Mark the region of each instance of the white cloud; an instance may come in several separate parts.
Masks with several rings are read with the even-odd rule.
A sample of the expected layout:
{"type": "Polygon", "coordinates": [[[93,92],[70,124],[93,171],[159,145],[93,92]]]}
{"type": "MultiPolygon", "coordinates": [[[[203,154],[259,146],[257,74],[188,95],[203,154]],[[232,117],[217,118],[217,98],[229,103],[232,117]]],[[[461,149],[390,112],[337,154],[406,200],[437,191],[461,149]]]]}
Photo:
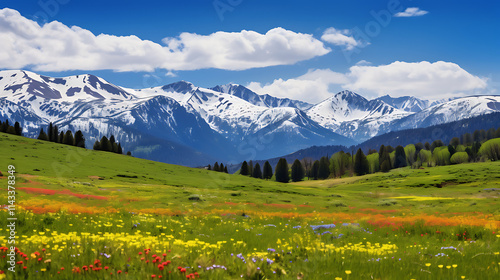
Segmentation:
{"type": "Polygon", "coordinates": [[[163,45],[133,36],[117,36],[105,34],[95,35],[89,31],[76,26],[70,27],[56,21],[40,26],[35,22],[24,17],[14,10],[5,8],[0,10],[0,68],[16,69],[29,67],[36,71],[95,70],[109,69],[117,71],[151,71],[155,69],[178,70],[191,70],[211,68],[238,70],[279,65],[287,65],[329,53],[331,50],[325,47],[323,43],[309,34],[298,33],[280,28],[274,28],[263,34],[252,31],[230,32],[218,32],[208,35],[202,35],[191,33],[183,33],[176,37],[163,39],[163,45]]]}
{"type": "Polygon", "coordinates": [[[352,66],[348,75],[350,82],[343,85],[344,88],[359,91],[366,91],[375,93],[379,95],[386,94],[397,96],[411,95],[423,98],[432,99],[438,99],[446,97],[454,97],[463,95],[486,88],[487,84],[487,80],[471,74],[455,63],[440,61],[432,63],[425,61],[412,63],[396,61],[388,65],[372,66],[352,66]]]}
{"type": "Polygon", "coordinates": [[[272,83],[263,85],[257,82],[253,82],[247,85],[248,88],[260,94],[267,94],[278,97],[288,98],[300,100],[312,103],[317,103],[331,96],[332,92],[330,87],[339,86],[342,84],[347,83],[348,81],[345,75],[341,73],[335,72],[329,69],[316,69],[314,70],[310,70],[305,74],[299,77],[287,80],[279,79],[273,81],[272,83]]]}
{"type": "Polygon", "coordinates": [[[249,83],[247,87],[260,94],[269,94],[275,96],[296,99],[312,103],[316,103],[329,97],[336,93],[341,89],[349,89],[369,98],[388,94],[395,97],[408,95],[431,100],[475,94],[488,94],[487,87],[487,80],[471,74],[454,63],[440,61],[432,63],[425,61],[412,63],[396,61],[388,65],[373,66],[365,65],[356,65],[351,67],[347,73],[340,73],[327,69],[310,70],[305,74],[299,77],[286,80],[276,79],[271,83],[263,85],[256,82],[249,83]]]}
{"type": "Polygon", "coordinates": [[[428,13],[429,12],[424,10],[420,10],[420,8],[416,7],[410,7],[405,10],[405,11],[397,13],[393,16],[398,17],[411,17],[422,16],[428,13]]]}
{"type": "Polygon", "coordinates": [[[331,27],[327,29],[326,29],[323,34],[321,38],[323,41],[330,43],[334,45],[341,46],[345,47],[346,50],[351,50],[360,45],[362,44],[358,41],[352,36],[351,35],[351,31],[346,29],[342,30],[336,29],[332,27],[331,27]]]}

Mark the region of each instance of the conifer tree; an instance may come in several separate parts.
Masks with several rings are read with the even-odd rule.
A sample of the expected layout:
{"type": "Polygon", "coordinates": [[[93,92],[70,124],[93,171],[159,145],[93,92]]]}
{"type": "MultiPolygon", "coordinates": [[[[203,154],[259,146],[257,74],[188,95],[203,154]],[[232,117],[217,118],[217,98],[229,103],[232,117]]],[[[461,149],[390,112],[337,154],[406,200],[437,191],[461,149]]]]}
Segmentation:
{"type": "Polygon", "coordinates": [[[74,138],[72,132],[69,130],[68,129],[64,135],[62,143],[68,145],[74,146],[74,138]]]}
{"type": "Polygon", "coordinates": [[[210,164],[209,164],[207,168],[207,170],[212,170],[212,168],[210,164]]]}
{"type": "Polygon", "coordinates": [[[117,148],[118,148],[116,143],[114,135],[110,135],[112,136],[109,139],[109,141],[111,149],[110,151],[116,153],[117,153],[117,148]]]}
{"type": "Polygon", "coordinates": [[[213,171],[219,172],[219,166],[218,162],[215,162],[214,166],[213,167],[213,171]]]}
{"type": "Polygon", "coordinates": [[[314,179],[315,180],[319,179],[318,178],[318,175],[320,162],[321,161],[317,160],[315,162],[314,160],[313,166],[312,164],[311,171],[309,177],[314,179]]]}
{"type": "Polygon", "coordinates": [[[369,164],[367,159],[362,150],[359,148],[355,156],[354,165],[354,173],[359,176],[367,174],[369,171],[369,164]]]}
{"type": "Polygon", "coordinates": [[[289,177],[288,164],[285,158],[280,158],[276,166],[275,171],[275,177],[277,182],[288,183],[289,181],[289,177]]]}
{"type": "Polygon", "coordinates": [[[14,135],[16,134],[15,128],[12,126],[8,126],[7,129],[6,133],[14,135]]]}
{"type": "Polygon", "coordinates": [[[394,168],[398,168],[407,166],[406,155],[404,149],[401,145],[400,145],[396,147],[395,154],[394,164],[394,168]]]}
{"type": "Polygon", "coordinates": [[[57,143],[63,143],[64,138],[64,134],[65,135],[63,131],[61,131],[59,135],[57,143]]]}
{"type": "Polygon", "coordinates": [[[121,146],[121,143],[118,143],[118,147],[117,152],[119,154],[123,154],[123,150],[121,146]]]}
{"type": "Polygon", "coordinates": [[[224,173],[228,173],[227,166],[227,164],[224,168],[224,173]]]}
{"type": "Polygon", "coordinates": [[[302,180],[304,177],[304,169],[301,163],[297,158],[292,165],[291,170],[291,178],[293,182],[297,182],[302,180]]]}
{"type": "Polygon", "coordinates": [[[259,164],[260,163],[256,163],[254,167],[253,166],[253,170],[252,177],[262,179],[262,173],[261,168],[259,164]]]}
{"type": "Polygon", "coordinates": [[[263,179],[271,179],[273,175],[273,171],[272,167],[268,161],[267,160],[264,164],[263,171],[263,179]]]}
{"type": "Polygon", "coordinates": [[[100,146],[102,151],[111,151],[110,143],[107,137],[105,136],[103,136],[100,141],[100,146]]]}
{"type": "Polygon", "coordinates": [[[224,172],[224,166],[222,162],[219,167],[219,172],[224,172]]]}
{"type": "Polygon", "coordinates": [[[101,146],[100,142],[96,140],[93,146],[93,150],[101,150],[101,146]]]}
{"type": "Polygon", "coordinates": [[[240,169],[240,175],[244,175],[245,176],[250,175],[249,173],[249,169],[248,164],[245,160],[242,164],[241,168],[240,169]]]}
{"type": "Polygon", "coordinates": [[[59,140],[59,133],[57,125],[54,125],[53,128],[51,141],[54,142],[58,142],[59,140]]]}
{"type": "Polygon", "coordinates": [[[47,141],[48,139],[47,135],[44,131],[42,127],[41,130],[37,139],[47,141]]]}
{"type": "Polygon", "coordinates": [[[381,171],[384,172],[389,172],[391,169],[391,164],[389,160],[385,160],[381,165],[381,171]]]}
{"type": "Polygon", "coordinates": [[[49,123],[48,132],[47,131],[48,135],[49,141],[53,142],[53,126],[52,122],[49,123]]]}
{"type": "Polygon", "coordinates": [[[19,123],[19,122],[16,121],[14,126],[15,134],[21,136],[22,136],[22,128],[19,123]]]}
{"type": "Polygon", "coordinates": [[[85,148],[85,139],[83,133],[79,129],[75,134],[75,146],[85,148]]]}
{"type": "Polygon", "coordinates": [[[330,174],[329,161],[327,157],[322,157],[319,162],[318,177],[320,179],[326,179],[328,178],[330,174]]]}

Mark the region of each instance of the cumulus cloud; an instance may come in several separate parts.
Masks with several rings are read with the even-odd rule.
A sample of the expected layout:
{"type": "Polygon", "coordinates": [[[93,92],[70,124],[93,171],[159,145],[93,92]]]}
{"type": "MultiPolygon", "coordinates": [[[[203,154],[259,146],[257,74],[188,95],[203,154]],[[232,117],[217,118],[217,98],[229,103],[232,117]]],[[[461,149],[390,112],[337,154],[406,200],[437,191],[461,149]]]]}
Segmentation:
{"type": "Polygon", "coordinates": [[[362,91],[374,92],[380,95],[385,94],[389,94],[393,96],[398,96],[411,95],[423,98],[431,99],[460,96],[481,90],[487,87],[487,80],[471,74],[455,63],[439,61],[433,63],[425,61],[412,63],[397,61],[387,65],[373,66],[352,66],[349,73],[346,74],[350,81],[349,83],[343,85],[343,87],[348,89],[362,91]]]}
{"type": "Polygon", "coordinates": [[[307,102],[316,103],[335,94],[341,89],[352,90],[369,98],[388,94],[395,97],[408,95],[431,100],[475,94],[487,94],[487,79],[472,75],[455,63],[439,61],[432,63],[425,61],[412,63],[396,61],[388,65],[373,66],[360,64],[351,67],[347,73],[340,73],[327,69],[310,70],[305,74],[299,77],[286,80],[276,79],[271,83],[263,85],[255,82],[249,84],[248,87],[258,93],[301,100],[307,102]]]}
{"type": "Polygon", "coordinates": [[[360,45],[362,44],[354,38],[351,34],[351,31],[346,29],[342,30],[336,29],[332,27],[331,27],[327,29],[326,29],[320,39],[324,41],[334,45],[345,47],[346,50],[351,50],[360,45]]]}
{"type": "Polygon", "coordinates": [[[267,94],[278,97],[288,98],[300,100],[311,103],[317,103],[331,96],[332,92],[332,88],[348,82],[347,78],[344,74],[333,71],[329,69],[317,69],[313,70],[310,70],[305,74],[296,78],[284,80],[282,79],[276,79],[271,83],[263,85],[261,83],[253,82],[247,85],[248,88],[260,94],[267,94]]]}
{"type": "Polygon", "coordinates": [[[422,16],[428,13],[428,11],[422,10],[420,8],[416,7],[410,7],[405,10],[405,11],[397,13],[393,16],[398,17],[411,17],[422,16]]]}
{"type": "Polygon", "coordinates": [[[169,37],[162,40],[163,45],[133,36],[117,36],[106,34],[95,35],[88,30],[75,26],[69,27],[55,20],[42,26],[37,23],[20,15],[16,10],[5,8],[0,10],[0,68],[14,69],[29,67],[36,71],[95,70],[111,69],[117,71],[151,71],[155,69],[178,70],[193,70],[211,68],[230,70],[240,70],[279,65],[288,65],[329,53],[330,49],[326,48],[323,43],[309,34],[298,33],[280,28],[273,28],[263,35],[257,32],[244,30],[240,32],[217,32],[206,36],[192,33],[182,33],[177,37],[169,37]]]}

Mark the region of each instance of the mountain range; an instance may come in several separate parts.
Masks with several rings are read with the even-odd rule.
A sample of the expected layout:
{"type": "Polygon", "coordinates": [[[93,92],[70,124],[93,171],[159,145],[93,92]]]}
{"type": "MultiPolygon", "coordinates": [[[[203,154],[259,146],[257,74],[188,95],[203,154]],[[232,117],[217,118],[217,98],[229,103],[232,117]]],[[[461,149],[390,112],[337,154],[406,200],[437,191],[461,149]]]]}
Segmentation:
{"type": "Polygon", "coordinates": [[[241,85],[232,84],[203,88],[184,81],[163,86],[143,89],[129,89],[114,85],[101,78],[89,74],[58,78],[47,77],[32,72],[19,70],[0,71],[0,118],[21,122],[25,136],[36,138],[41,128],[52,122],[63,130],[82,131],[87,138],[87,148],[104,135],[114,135],[126,150],[130,150],[134,156],[181,165],[198,166],[216,161],[237,162],[247,159],[271,158],[288,154],[311,146],[336,145],[351,146],[381,134],[404,129],[427,127],[500,111],[500,96],[475,96],[432,102],[409,96],[396,98],[385,96],[370,100],[352,91],[342,91],[317,104],[313,104],[291,99],[258,94],[241,85]]]}

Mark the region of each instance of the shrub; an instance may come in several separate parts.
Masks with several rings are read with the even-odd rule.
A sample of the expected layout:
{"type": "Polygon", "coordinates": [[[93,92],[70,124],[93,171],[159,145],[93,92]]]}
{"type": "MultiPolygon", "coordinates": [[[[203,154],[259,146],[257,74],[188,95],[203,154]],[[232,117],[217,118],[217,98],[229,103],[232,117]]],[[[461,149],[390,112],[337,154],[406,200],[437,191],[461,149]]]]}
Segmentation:
{"type": "Polygon", "coordinates": [[[450,158],[451,163],[456,164],[464,163],[468,162],[469,157],[467,153],[465,152],[457,152],[450,158]]]}

